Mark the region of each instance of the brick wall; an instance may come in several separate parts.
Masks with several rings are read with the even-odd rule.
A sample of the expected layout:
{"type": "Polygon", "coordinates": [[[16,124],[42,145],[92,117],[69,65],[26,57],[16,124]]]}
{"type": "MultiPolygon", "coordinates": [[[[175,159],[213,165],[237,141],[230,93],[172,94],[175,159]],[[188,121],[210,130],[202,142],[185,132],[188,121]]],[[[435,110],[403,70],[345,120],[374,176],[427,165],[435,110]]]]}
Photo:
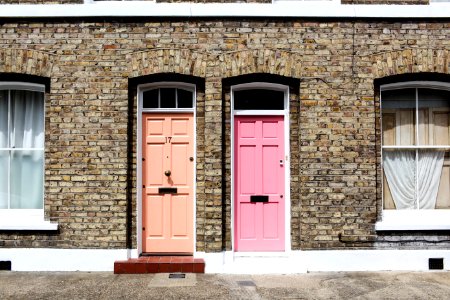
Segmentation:
{"type": "Polygon", "coordinates": [[[449,73],[449,22],[327,21],[240,19],[180,19],[174,22],[153,19],[146,22],[102,21],[53,21],[9,23],[5,21],[0,28],[0,73],[24,73],[51,78],[50,92],[46,95],[45,204],[47,218],[60,224],[60,232],[51,234],[23,232],[0,232],[0,247],[117,248],[136,247],[136,127],[135,94],[129,94],[130,80],[157,73],[175,73],[202,78],[204,86],[197,95],[197,250],[212,252],[231,248],[230,157],[230,100],[228,79],[259,72],[300,81],[300,87],[290,87],[291,207],[291,236],[293,249],[317,249],[375,247],[435,247],[436,243],[427,243],[425,238],[446,239],[445,235],[436,237],[433,233],[376,235],[374,225],[380,213],[379,145],[380,137],[376,126],[378,101],[374,98],[374,79],[392,75],[416,72],[432,72],[449,73]]]}

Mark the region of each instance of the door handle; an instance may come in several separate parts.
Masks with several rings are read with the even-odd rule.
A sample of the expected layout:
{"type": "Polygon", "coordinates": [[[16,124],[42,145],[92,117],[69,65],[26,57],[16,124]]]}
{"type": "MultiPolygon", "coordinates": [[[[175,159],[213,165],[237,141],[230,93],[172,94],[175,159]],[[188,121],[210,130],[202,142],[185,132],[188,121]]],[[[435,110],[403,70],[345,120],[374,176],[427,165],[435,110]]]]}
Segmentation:
{"type": "Polygon", "coordinates": [[[171,171],[169,170],[167,170],[164,172],[165,176],[169,177],[171,175],[171,171]]]}
{"type": "Polygon", "coordinates": [[[284,165],[284,161],[281,159],[279,162],[281,167],[282,166],[284,165]]]}

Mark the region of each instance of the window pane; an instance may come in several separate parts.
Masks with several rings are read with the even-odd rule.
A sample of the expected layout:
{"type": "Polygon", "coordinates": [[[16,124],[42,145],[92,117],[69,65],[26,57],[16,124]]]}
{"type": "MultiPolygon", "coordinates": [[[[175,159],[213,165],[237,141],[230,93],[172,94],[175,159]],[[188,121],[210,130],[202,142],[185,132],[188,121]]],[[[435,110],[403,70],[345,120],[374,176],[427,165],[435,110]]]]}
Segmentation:
{"type": "Polygon", "coordinates": [[[439,186],[436,200],[435,209],[450,209],[450,152],[446,151],[444,155],[441,174],[439,180],[439,186]]]}
{"type": "Polygon", "coordinates": [[[415,108],[416,102],[415,104],[416,98],[416,88],[409,88],[407,89],[390,90],[382,91],[381,94],[382,104],[383,108],[415,108]]]}
{"type": "Polygon", "coordinates": [[[185,90],[181,89],[177,89],[177,92],[178,108],[192,108],[193,106],[193,93],[190,91],[185,90]]]}
{"type": "Polygon", "coordinates": [[[394,90],[384,91],[381,93],[382,109],[383,144],[384,145],[402,145],[404,146],[415,145],[416,135],[415,131],[416,123],[416,89],[403,89],[399,90],[394,90]]]}
{"type": "Polygon", "coordinates": [[[12,150],[11,167],[11,208],[30,209],[43,209],[43,151],[21,150],[12,150]]]}
{"type": "Polygon", "coordinates": [[[8,174],[9,150],[0,150],[0,209],[4,209],[8,208],[8,174]]]}
{"type": "Polygon", "coordinates": [[[419,145],[450,145],[450,129],[449,125],[450,117],[450,92],[448,91],[432,89],[418,89],[419,107],[419,145]]]}
{"type": "Polygon", "coordinates": [[[159,107],[158,102],[158,97],[159,89],[152,89],[154,90],[145,91],[143,94],[143,108],[157,108],[159,107]]]}
{"type": "Polygon", "coordinates": [[[176,108],[176,89],[174,88],[161,88],[160,90],[161,104],[161,108],[176,108]]]}
{"type": "Polygon", "coordinates": [[[11,91],[11,128],[10,132],[11,136],[11,147],[18,148],[44,148],[44,104],[43,93],[27,91],[11,91]]]}
{"type": "Polygon", "coordinates": [[[0,148],[4,148],[8,147],[8,91],[0,91],[0,148]]]}
{"type": "Polygon", "coordinates": [[[250,89],[248,90],[236,91],[234,94],[234,109],[241,110],[241,109],[250,110],[284,110],[284,92],[264,89],[250,89]]]}

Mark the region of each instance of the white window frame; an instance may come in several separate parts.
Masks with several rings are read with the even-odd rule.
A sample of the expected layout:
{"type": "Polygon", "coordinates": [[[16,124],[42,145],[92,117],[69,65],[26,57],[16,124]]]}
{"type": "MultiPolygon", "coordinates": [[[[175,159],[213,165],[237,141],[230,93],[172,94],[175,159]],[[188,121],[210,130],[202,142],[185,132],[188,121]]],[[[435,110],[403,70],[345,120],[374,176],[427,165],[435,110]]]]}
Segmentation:
{"type": "MultiPolygon", "coordinates": [[[[400,210],[382,208],[382,219],[375,224],[376,231],[409,230],[450,230],[450,209],[436,209],[432,210],[428,209],[400,210]]],[[[382,99],[381,94],[383,91],[390,90],[412,88],[422,88],[444,90],[450,90],[450,83],[431,81],[411,81],[400,83],[388,84],[380,86],[380,120],[382,117],[382,99]]],[[[410,149],[414,150],[423,149],[450,149],[450,145],[422,146],[415,145],[413,146],[382,146],[381,161],[382,173],[382,206],[384,206],[384,196],[383,153],[383,149],[410,149]]],[[[418,108],[417,90],[416,91],[416,111],[418,108]]],[[[381,136],[383,133],[383,128],[381,128],[381,136]]],[[[416,130],[416,141],[418,132],[416,130]]],[[[418,118],[417,112],[415,117],[418,118]]],[[[415,123],[418,124],[417,118],[415,123]]]]}
{"type": "MultiPolygon", "coordinates": [[[[43,208],[39,209],[0,209],[0,230],[58,230],[58,224],[45,221],[44,212],[44,203],[41,204],[43,208]]],[[[44,104],[45,102],[45,85],[19,82],[0,82],[0,90],[24,90],[44,93],[44,104]]],[[[44,166],[43,185],[45,181],[45,152],[43,162],[44,166]]],[[[34,149],[37,150],[44,151],[44,148],[34,149]]],[[[44,117],[45,115],[45,104],[44,106],[44,117]]],[[[42,199],[44,199],[44,195],[42,195],[42,199]]]]}

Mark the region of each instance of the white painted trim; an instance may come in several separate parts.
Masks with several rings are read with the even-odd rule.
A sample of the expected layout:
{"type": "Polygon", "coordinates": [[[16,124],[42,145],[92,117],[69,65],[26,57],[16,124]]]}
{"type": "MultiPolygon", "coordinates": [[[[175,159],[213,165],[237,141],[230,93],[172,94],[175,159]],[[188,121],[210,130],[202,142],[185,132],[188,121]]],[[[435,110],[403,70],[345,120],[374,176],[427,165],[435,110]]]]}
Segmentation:
{"type": "Polygon", "coordinates": [[[159,3],[144,1],[107,1],[95,3],[73,4],[24,5],[16,4],[0,5],[0,18],[54,17],[285,17],[312,17],[337,18],[341,17],[350,18],[450,18],[450,2],[433,2],[428,5],[345,5],[338,2],[324,3],[324,1],[276,1],[272,4],[240,3],[159,3]],[[323,9],[326,4],[327,9],[323,9]]]}
{"type": "Polygon", "coordinates": [[[0,248],[0,261],[11,261],[12,271],[113,271],[114,265],[114,261],[119,260],[127,260],[130,255],[130,250],[124,249],[59,249],[37,248],[0,248]]]}
{"type": "Polygon", "coordinates": [[[401,146],[382,146],[382,149],[390,150],[401,149],[432,149],[445,150],[449,150],[450,148],[450,146],[446,145],[442,145],[424,146],[415,146],[411,145],[405,146],[399,145],[401,146]]]}
{"type": "Polygon", "coordinates": [[[426,209],[428,210],[383,210],[382,215],[382,221],[376,222],[375,228],[377,231],[402,230],[450,230],[450,210],[446,209],[436,209],[432,210],[426,209]]]}
{"type": "Polygon", "coordinates": [[[40,92],[45,93],[45,85],[41,84],[30,83],[24,82],[0,82],[0,90],[22,90],[40,92]]]}
{"type": "Polygon", "coordinates": [[[0,230],[58,230],[58,224],[49,222],[44,220],[44,209],[0,209],[0,230]]]}
{"type": "MultiPolygon", "coordinates": [[[[0,230],[58,230],[58,223],[51,223],[44,218],[45,196],[45,189],[43,189],[41,197],[42,201],[42,209],[13,209],[9,208],[5,209],[0,209],[0,230]]],[[[11,102],[11,90],[31,91],[31,92],[43,93],[43,119],[42,119],[45,137],[45,118],[46,113],[45,100],[45,85],[33,83],[14,81],[7,81],[3,82],[0,82],[0,90],[8,90],[8,101],[11,102]]],[[[9,151],[13,150],[42,151],[43,156],[42,165],[43,170],[42,183],[44,187],[45,181],[45,148],[10,148],[0,148],[0,150],[5,150],[9,151]]],[[[8,175],[8,190],[10,185],[11,176],[8,175]]],[[[10,124],[10,114],[8,111],[8,128],[10,124]]],[[[8,208],[10,205],[10,201],[8,198],[8,208]]],[[[8,170],[8,174],[11,170],[9,165],[8,170]]],[[[8,160],[12,160],[10,156],[8,160]]],[[[45,138],[44,139],[44,147],[45,145],[45,138]]]]}
{"type": "MultiPolygon", "coordinates": [[[[383,209],[382,214],[382,220],[375,224],[376,231],[391,231],[428,230],[450,230],[450,210],[446,209],[423,209],[409,210],[383,209]]],[[[418,89],[425,88],[443,90],[450,90],[450,83],[435,81],[407,81],[403,82],[381,85],[380,88],[380,110],[383,112],[382,102],[382,91],[415,88],[416,124],[420,123],[419,122],[417,110],[419,106],[418,89]]],[[[406,146],[398,145],[391,145],[387,146],[382,146],[381,160],[382,174],[382,205],[384,208],[384,188],[383,155],[384,151],[399,149],[407,149],[416,150],[416,164],[418,163],[417,157],[418,153],[417,150],[424,149],[448,150],[450,146],[446,145],[410,145],[406,146]]],[[[416,132],[416,140],[419,140],[418,130],[416,132]]],[[[382,122],[380,122],[382,135],[383,133],[382,122]]],[[[417,178],[416,178],[416,189],[418,185],[417,178]]],[[[379,117],[382,118],[382,112],[379,117]]],[[[416,169],[419,167],[416,165],[416,169]]]]}
{"type": "Polygon", "coordinates": [[[446,82],[434,81],[404,81],[406,82],[402,82],[382,85],[380,87],[380,91],[394,90],[398,89],[413,88],[426,88],[431,89],[446,90],[450,90],[450,83],[446,82]]]}
{"type": "Polygon", "coordinates": [[[236,257],[231,251],[218,253],[199,253],[199,257],[205,258],[205,273],[212,273],[245,274],[291,274],[311,272],[320,272],[361,271],[428,271],[428,258],[444,258],[444,270],[450,270],[450,250],[323,250],[301,251],[296,250],[289,253],[288,257],[236,257]]]}
{"type": "MultiPolygon", "coordinates": [[[[234,226],[235,222],[234,217],[234,191],[234,159],[235,155],[234,150],[235,137],[234,132],[234,115],[284,115],[284,136],[285,160],[284,159],[285,172],[285,249],[283,253],[289,253],[291,250],[291,208],[290,185],[290,118],[289,114],[290,110],[289,101],[290,97],[289,92],[289,87],[285,85],[265,82],[253,82],[249,83],[241,84],[231,86],[230,90],[231,96],[231,177],[231,238],[232,248],[234,251],[234,226]],[[258,111],[248,110],[234,110],[234,92],[240,90],[253,89],[253,88],[277,90],[284,92],[284,110],[267,110],[266,113],[262,110],[258,111]]],[[[271,256],[270,252],[260,252],[257,254],[261,255],[261,253],[267,254],[267,256],[271,256]]]]}
{"type": "Polygon", "coordinates": [[[143,100],[143,93],[147,91],[152,89],[163,88],[177,88],[187,90],[193,93],[194,100],[192,108],[145,108],[141,107],[142,112],[149,112],[172,113],[190,113],[195,112],[196,108],[196,102],[195,95],[196,89],[195,85],[182,82],[160,82],[160,84],[156,82],[157,83],[151,83],[139,85],[140,89],[139,95],[143,100]]]}
{"type": "MultiPolygon", "coordinates": [[[[293,251],[286,257],[235,257],[231,251],[216,253],[197,252],[195,256],[205,260],[205,273],[250,274],[290,274],[311,272],[368,271],[428,271],[428,258],[444,258],[444,270],[450,270],[450,250],[436,250],[329,250],[293,251]]],[[[113,271],[114,262],[118,260],[126,260],[131,257],[137,257],[137,249],[59,249],[37,248],[0,248],[0,261],[11,261],[12,271],[113,271]]]]}
{"type": "Polygon", "coordinates": [[[271,116],[280,115],[284,116],[285,115],[285,111],[283,110],[238,110],[240,111],[236,110],[234,112],[235,117],[237,115],[251,116],[254,115],[260,115],[271,116]]]}
{"type": "Polygon", "coordinates": [[[183,82],[169,82],[163,81],[137,85],[137,157],[137,208],[136,206],[137,220],[136,234],[137,240],[137,258],[142,252],[142,231],[138,228],[142,228],[142,148],[142,113],[193,113],[193,147],[194,151],[193,172],[193,242],[193,254],[196,250],[196,203],[197,199],[196,195],[197,187],[196,173],[197,159],[197,126],[196,113],[197,101],[196,86],[197,85],[183,82]],[[142,101],[143,97],[142,95],[144,91],[158,87],[178,87],[187,89],[193,92],[193,108],[188,110],[175,108],[173,109],[143,109],[142,101]]]}

